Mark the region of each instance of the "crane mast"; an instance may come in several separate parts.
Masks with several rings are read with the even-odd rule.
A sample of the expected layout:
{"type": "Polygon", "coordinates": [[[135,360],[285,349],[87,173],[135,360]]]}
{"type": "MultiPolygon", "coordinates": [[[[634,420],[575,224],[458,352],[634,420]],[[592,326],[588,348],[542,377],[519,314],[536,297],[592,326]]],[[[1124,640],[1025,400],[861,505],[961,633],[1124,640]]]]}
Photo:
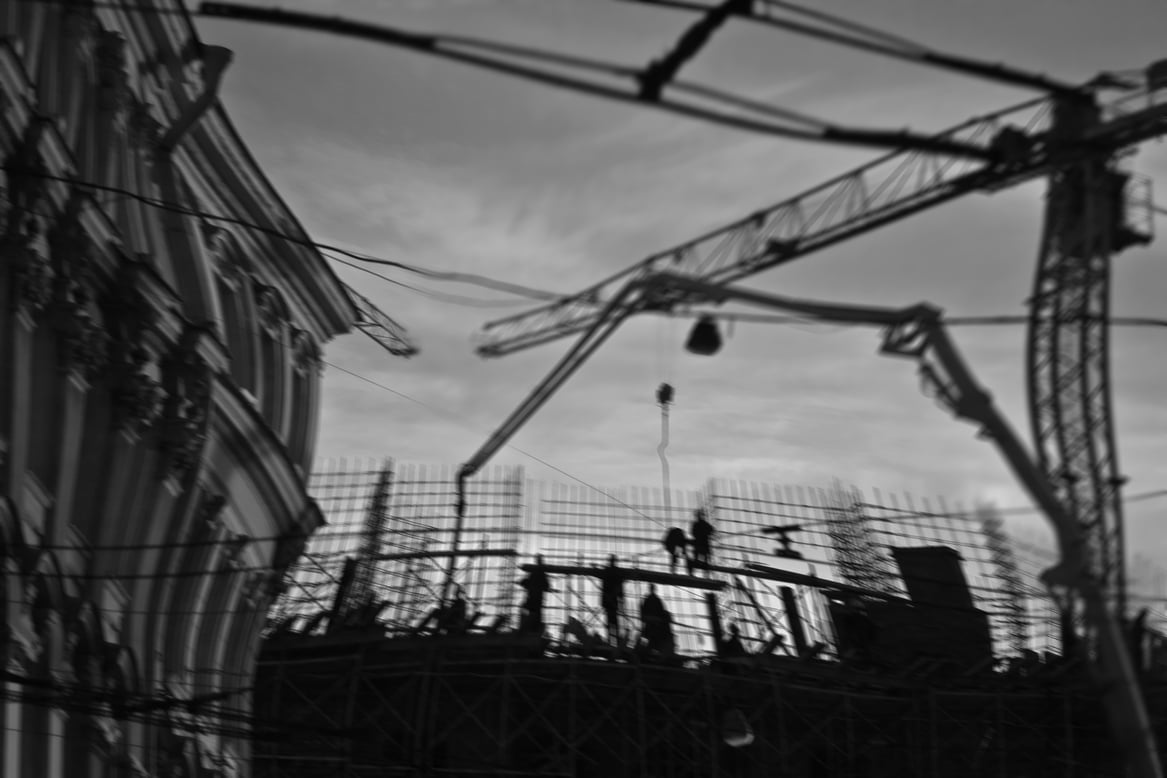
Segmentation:
{"type": "MultiPolygon", "coordinates": [[[[1151,237],[1128,224],[1128,177],[1117,169],[1113,155],[1069,164],[1051,171],[1046,213],[1030,306],[1030,324],[1027,353],[1028,397],[1031,425],[1039,464],[1067,512],[1084,528],[1098,580],[1120,620],[1127,615],[1121,486],[1123,482],[1115,445],[1109,373],[1109,290],[1111,257],[1129,246],[1148,243],[1151,237]]],[[[1093,100],[1059,100],[1051,130],[1051,144],[1070,148],[1101,125],[1100,110],[1093,100]]]]}

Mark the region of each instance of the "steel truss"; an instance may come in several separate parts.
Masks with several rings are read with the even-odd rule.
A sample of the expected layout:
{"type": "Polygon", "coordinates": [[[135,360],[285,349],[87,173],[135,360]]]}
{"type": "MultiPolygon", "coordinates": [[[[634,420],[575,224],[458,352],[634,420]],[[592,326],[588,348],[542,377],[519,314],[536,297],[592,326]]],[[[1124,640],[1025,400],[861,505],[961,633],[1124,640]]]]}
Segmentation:
{"type": "MultiPolygon", "coordinates": [[[[307,638],[270,645],[259,667],[256,712],[260,721],[296,721],[295,737],[255,742],[256,778],[314,778],[318,776],[479,776],[486,775],[668,778],[781,776],[878,778],[908,776],[1118,776],[1118,760],[1088,681],[1075,669],[1026,677],[997,674],[943,679],[884,675],[795,660],[681,667],[542,656],[530,641],[401,640],[331,642],[326,638],[307,638]],[[727,722],[745,720],[755,736],[752,744],[737,749],[725,744],[727,722]]],[[[1162,694],[1152,694],[1154,716],[1163,724],[1162,694]]]]}
{"type": "MultiPolygon", "coordinates": [[[[1031,423],[1039,463],[1066,510],[1081,523],[1088,537],[1094,573],[1120,619],[1126,614],[1122,506],[1119,492],[1123,479],[1117,463],[1109,374],[1109,298],[1111,257],[1130,246],[1150,242],[1150,234],[1132,227],[1127,221],[1133,201],[1127,177],[1116,169],[1113,156],[1066,165],[1051,172],[1045,221],[1030,305],[1030,322],[1027,355],[1028,388],[1031,423]]],[[[1092,101],[1077,100],[1057,105],[1051,144],[1072,143],[1095,129],[1100,122],[1099,109],[1092,101]]]]}

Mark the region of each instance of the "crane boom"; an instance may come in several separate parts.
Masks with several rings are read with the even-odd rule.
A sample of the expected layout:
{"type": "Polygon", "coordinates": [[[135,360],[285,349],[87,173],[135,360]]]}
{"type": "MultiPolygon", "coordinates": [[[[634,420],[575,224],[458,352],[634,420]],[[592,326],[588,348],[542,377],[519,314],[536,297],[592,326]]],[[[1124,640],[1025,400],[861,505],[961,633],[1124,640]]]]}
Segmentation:
{"type": "Polygon", "coordinates": [[[1105,119],[1087,134],[1069,143],[1049,136],[1057,104],[1068,98],[1058,96],[1032,100],[962,124],[936,136],[963,146],[996,147],[1001,154],[998,162],[930,150],[911,149],[892,153],[728,225],[659,253],[557,302],[487,323],[477,337],[476,350],[480,356],[501,356],[584,331],[595,321],[607,299],[630,280],[662,269],[716,283],[737,281],[975,191],[993,191],[1025,182],[1071,162],[1096,156],[1104,157],[1119,149],[1167,132],[1167,83],[1150,78],[1100,108],[1105,119]]]}
{"type": "Polygon", "coordinates": [[[345,283],[345,288],[359,313],[359,317],[353,325],[394,356],[410,357],[418,353],[418,349],[409,336],[405,328],[382,311],[373,303],[345,283]]]}

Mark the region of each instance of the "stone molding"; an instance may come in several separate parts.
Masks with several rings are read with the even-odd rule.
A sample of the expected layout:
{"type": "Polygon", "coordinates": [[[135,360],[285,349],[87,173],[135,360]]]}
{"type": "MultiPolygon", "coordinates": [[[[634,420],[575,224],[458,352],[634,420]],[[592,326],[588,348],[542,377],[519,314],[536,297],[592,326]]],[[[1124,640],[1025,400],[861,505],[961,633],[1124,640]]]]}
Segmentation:
{"type": "Polygon", "coordinates": [[[213,379],[211,368],[197,348],[204,332],[198,328],[188,328],[181,341],[162,362],[163,388],[166,394],[161,419],[161,448],[170,475],[181,476],[189,472],[197,465],[206,441],[213,379]]]}
{"type": "Polygon", "coordinates": [[[299,374],[304,375],[321,372],[323,368],[320,348],[308,332],[300,329],[295,329],[292,334],[291,342],[294,367],[299,374]]]}

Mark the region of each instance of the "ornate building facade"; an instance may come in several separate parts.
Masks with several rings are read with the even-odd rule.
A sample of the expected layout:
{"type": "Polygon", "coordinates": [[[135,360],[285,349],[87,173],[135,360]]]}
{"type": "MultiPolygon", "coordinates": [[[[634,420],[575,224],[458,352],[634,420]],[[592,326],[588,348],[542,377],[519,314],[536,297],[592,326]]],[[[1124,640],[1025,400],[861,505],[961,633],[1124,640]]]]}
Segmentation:
{"type": "Polygon", "coordinates": [[[323,518],[304,488],[314,444],[322,343],[349,329],[357,314],[348,295],[260,171],[215,98],[230,52],[201,42],[177,0],[148,0],[123,7],[10,0],[0,5],[0,539],[4,674],[0,686],[0,774],[14,778],[247,775],[251,724],[249,688],[264,614],[285,569],[323,518]]]}

